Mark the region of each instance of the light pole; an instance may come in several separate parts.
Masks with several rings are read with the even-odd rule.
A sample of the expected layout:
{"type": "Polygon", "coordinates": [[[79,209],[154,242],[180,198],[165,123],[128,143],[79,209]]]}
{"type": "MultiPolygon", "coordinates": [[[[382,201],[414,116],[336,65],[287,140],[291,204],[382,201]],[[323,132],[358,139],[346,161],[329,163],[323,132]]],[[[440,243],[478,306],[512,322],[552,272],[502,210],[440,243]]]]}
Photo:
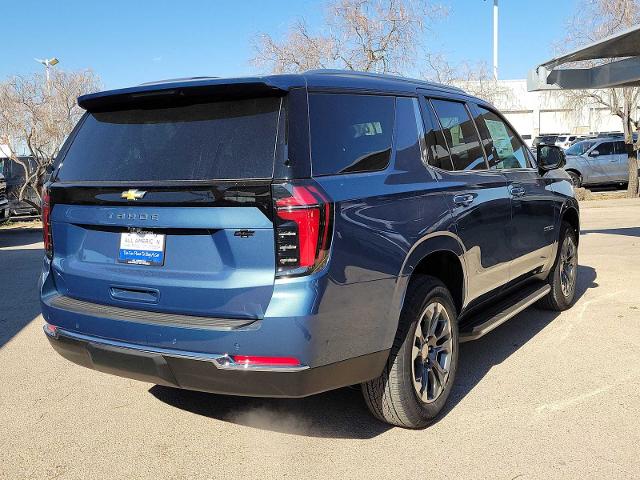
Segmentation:
{"type": "Polygon", "coordinates": [[[494,78],[497,82],[498,78],[498,0],[494,0],[493,5],[493,70],[494,78]]]}
{"type": "Polygon", "coordinates": [[[50,67],[54,66],[59,63],[59,60],[55,57],[53,57],[49,59],[41,59],[35,58],[34,60],[39,63],[45,66],[46,74],[47,90],[50,94],[50,67]]]}
{"type": "Polygon", "coordinates": [[[493,74],[494,80],[498,80],[498,0],[493,0],[493,74]]]}

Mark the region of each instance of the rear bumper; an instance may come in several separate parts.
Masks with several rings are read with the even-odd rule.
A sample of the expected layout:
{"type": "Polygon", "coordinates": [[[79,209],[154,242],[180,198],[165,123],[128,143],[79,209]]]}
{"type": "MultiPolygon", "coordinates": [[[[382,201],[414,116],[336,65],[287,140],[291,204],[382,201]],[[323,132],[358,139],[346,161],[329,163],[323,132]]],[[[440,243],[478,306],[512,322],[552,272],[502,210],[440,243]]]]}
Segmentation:
{"type": "Polygon", "coordinates": [[[45,332],[53,348],[63,357],[79,365],[107,373],[161,385],[221,394],[267,397],[302,397],[362,382],[377,377],[383,369],[389,354],[388,350],[365,355],[326,365],[312,368],[307,366],[297,367],[245,368],[237,366],[225,366],[225,355],[204,354],[144,347],[79,334],[59,329],[52,331],[45,326],[45,332]]]}

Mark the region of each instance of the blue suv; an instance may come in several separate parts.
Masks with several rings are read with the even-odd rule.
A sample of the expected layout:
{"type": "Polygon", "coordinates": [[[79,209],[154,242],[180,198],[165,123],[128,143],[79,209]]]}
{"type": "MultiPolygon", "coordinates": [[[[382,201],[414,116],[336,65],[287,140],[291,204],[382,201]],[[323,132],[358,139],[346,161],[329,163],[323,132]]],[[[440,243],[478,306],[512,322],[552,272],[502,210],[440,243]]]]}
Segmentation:
{"type": "Polygon", "coordinates": [[[44,240],[46,255],[41,282],[41,301],[47,338],[61,355],[78,364],[104,372],[162,385],[224,394],[273,397],[300,397],[358,383],[374,416],[391,424],[412,428],[426,427],[441,411],[454,383],[460,342],[477,339],[534,303],[556,310],[569,308],[576,286],[579,215],[570,180],[560,168],[565,158],[557,146],[539,146],[537,161],[508,122],[491,105],[456,88],[391,76],[339,71],[313,71],[302,74],[230,79],[202,78],[163,82],[82,96],[78,103],[87,111],[61,151],[44,198],[44,240]]]}

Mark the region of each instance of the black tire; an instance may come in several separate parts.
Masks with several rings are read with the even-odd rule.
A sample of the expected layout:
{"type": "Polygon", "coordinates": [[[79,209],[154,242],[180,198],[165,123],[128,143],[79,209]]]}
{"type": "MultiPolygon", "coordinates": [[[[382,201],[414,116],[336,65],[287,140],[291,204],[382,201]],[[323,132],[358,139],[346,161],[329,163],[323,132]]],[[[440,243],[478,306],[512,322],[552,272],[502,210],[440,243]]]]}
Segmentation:
{"type": "Polygon", "coordinates": [[[575,296],[577,282],[578,260],[578,242],[577,233],[569,223],[563,221],[561,225],[561,229],[556,259],[548,277],[548,282],[551,287],[551,291],[537,303],[537,306],[543,309],[557,311],[562,311],[568,309],[571,305],[575,296]],[[571,287],[567,293],[566,287],[563,291],[563,246],[568,237],[573,244],[575,249],[574,258],[571,260],[574,264],[574,271],[571,280],[571,287]]]}
{"type": "Polygon", "coordinates": [[[455,378],[458,362],[458,335],[457,314],[451,295],[442,282],[432,276],[421,276],[412,282],[403,309],[397,334],[386,366],[382,374],[377,378],[362,384],[362,390],[366,403],[372,414],[383,422],[402,427],[416,429],[423,428],[433,422],[442,410],[451,391],[455,378]],[[436,362],[448,364],[448,374],[443,382],[428,382],[437,378],[444,367],[426,367],[427,363],[434,360],[424,360],[424,354],[420,354],[414,363],[414,344],[420,341],[416,334],[416,328],[423,325],[422,319],[427,317],[427,312],[434,304],[441,305],[434,308],[440,312],[435,324],[433,339],[437,336],[436,330],[445,337],[450,334],[450,340],[433,340],[434,344],[433,349],[428,345],[416,350],[422,352],[428,348],[427,356],[446,345],[451,349],[445,358],[441,353],[435,353],[436,362]],[[422,400],[413,382],[416,375],[440,393],[432,399],[422,400]],[[416,372],[416,368],[426,371],[426,377],[416,372]],[[450,326],[448,332],[444,331],[445,327],[443,322],[450,326]]]}
{"type": "Polygon", "coordinates": [[[582,178],[580,174],[574,171],[570,170],[566,172],[568,173],[568,174],[571,178],[572,185],[576,188],[580,188],[582,185],[582,178]]]}

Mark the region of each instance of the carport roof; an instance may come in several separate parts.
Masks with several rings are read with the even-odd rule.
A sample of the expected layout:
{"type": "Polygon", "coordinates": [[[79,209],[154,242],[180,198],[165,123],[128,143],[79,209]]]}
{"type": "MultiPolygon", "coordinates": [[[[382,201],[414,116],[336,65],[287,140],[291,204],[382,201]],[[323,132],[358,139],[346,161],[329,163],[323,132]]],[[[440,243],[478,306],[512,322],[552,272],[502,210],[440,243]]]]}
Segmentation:
{"type": "Polygon", "coordinates": [[[566,54],[544,62],[529,72],[528,81],[528,91],[568,89],[593,89],[640,85],[640,25],[638,25],[566,54]],[[566,64],[586,60],[612,60],[611,62],[589,68],[557,68],[566,64]]]}

